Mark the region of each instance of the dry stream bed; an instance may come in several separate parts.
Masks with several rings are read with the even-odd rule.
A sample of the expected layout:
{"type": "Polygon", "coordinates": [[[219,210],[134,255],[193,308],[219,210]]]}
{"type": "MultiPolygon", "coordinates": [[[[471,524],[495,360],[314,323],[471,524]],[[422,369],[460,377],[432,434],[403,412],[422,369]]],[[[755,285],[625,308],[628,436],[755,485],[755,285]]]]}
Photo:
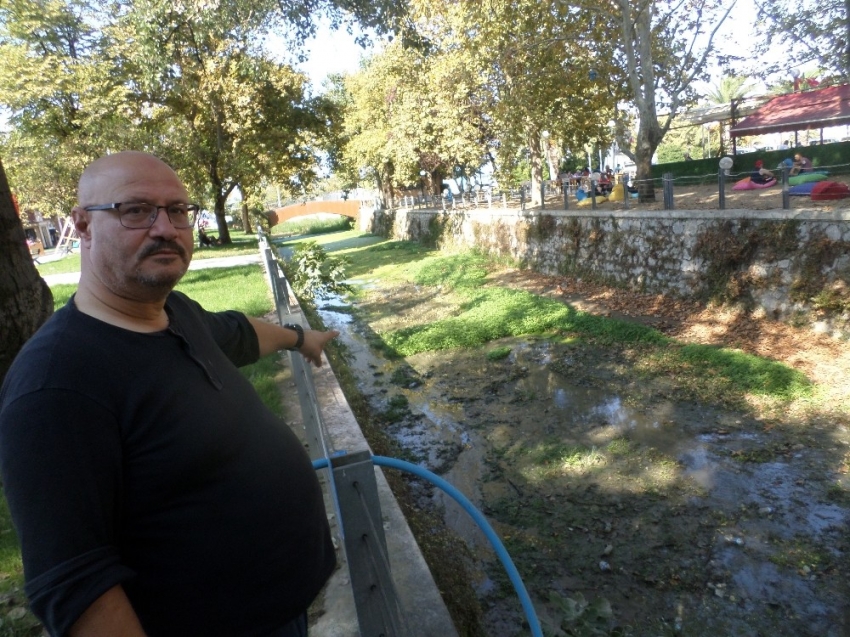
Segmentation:
{"type": "MultiPolygon", "coordinates": [[[[348,363],[376,421],[410,459],[440,474],[477,504],[503,539],[532,596],[547,635],[837,636],[846,634],[849,512],[847,472],[850,433],[844,421],[761,418],[752,410],[739,411],[682,397],[674,380],[637,374],[637,353],[627,345],[598,346],[576,339],[535,336],[499,339],[481,348],[430,352],[393,360],[381,357],[378,334],[442,311],[439,294],[424,294],[415,285],[387,288],[372,280],[355,308],[345,309],[338,298],[318,309],[326,325],[340,330],[348,363]]],[[[420,505],[440,507],[447,525],[463,537],[469,547],[469,567],[483,611],[483,634],[499,637],[528,634],[518,600],[487,542],[460,507],[422,483],[413,486],[420,505]]]]}

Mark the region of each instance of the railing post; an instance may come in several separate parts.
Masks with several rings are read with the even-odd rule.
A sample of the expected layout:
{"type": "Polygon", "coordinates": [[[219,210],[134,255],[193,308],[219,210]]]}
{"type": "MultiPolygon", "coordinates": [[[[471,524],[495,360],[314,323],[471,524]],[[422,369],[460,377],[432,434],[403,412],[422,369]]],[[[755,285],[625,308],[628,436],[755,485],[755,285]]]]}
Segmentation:
{"type": "Polygon", "coordinates": [[[630,192],[629,191],[629,174],[625,172],[622,176],[621,182],[623,186],[624,202],[624,209],[627,210],[629,209],[630,192]]]}
{"type": "Polygon", "coordinates": [[[541,177],[540,191],[541,199],[541,210],[545,210],[545,182],[542,178],[542,175],[541,177]]]}
{"type": "Polygon", "coordinates": [[[568,211],[569,207],[569,198],[570,190],[568,184],[567,186],[563,188],[563,209],[568,211]]]}
{"type": "Polygon", "coordinates": [[[390,572],[386,541],[374,467],[368,449],[355,453],[331,458],[340,511],[340,521],[346,549],[346,555],[361,636],[373,636],[402,637],[405,633],[403,629],[403,617],[390,572]]]}
{"type": "Polygon", "coordinates": [[[720,210],[725,210],[725,170],[722,168],[720,168],[718,174],[718,205],[720,210]]]}
{"type": "Polygon", "coordinates": [[[592,210],[597,210],[596,192],[596,188],[597,182],[591,178],[589,182],[590,183],[592,210]]]}
{"type": "Polygon", "coordinates": [[[673,174],[668,172],[663,174],[662,179],[663,186],[664,208],[666,210],[670,210],[674,209],[673,188],[673,174]]]}
{"type": "Polygon", "coordinates": [[[520,210],[524,210],[525,208],[525,193],[524,188],[522,185],[520,188],[520,210]]]}
{"type": "Polygon", "coordinates": [[[789,176],[788,174],[789,170],[787,165],[783,162],[781,171],[782,187],[782,207],[786,210],[790,208],[790,199],[788,178],[789,176]]]}

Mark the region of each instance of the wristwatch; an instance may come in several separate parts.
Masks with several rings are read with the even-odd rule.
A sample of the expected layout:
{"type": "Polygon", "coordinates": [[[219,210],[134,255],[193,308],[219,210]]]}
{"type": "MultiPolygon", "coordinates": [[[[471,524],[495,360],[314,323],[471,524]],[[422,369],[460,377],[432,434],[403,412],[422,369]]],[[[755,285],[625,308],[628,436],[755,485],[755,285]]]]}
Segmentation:
{"type": "Polygon", "coordinates": [[[297,335],[297,339],[295,345],[286,349],[290,351],[294,351],[298,350],[303,346],[304,342],[304,331],[302,326],[298,324],[284,324],[283,327],[289,329],[294,330],[297,335]]]}

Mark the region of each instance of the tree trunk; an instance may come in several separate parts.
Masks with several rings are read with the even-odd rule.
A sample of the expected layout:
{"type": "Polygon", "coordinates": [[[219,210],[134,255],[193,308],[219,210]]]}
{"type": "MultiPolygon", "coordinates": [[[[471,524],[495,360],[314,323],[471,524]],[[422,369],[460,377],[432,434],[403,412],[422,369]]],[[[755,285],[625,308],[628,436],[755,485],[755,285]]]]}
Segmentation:
{"type": "Polygon", "coordinates": [[[542,202],[541,186],[543,182],[543,156],[541,146],[541,135],[539,131],[535,131],[531,133],[529,140],[529,157],[531,170],[530,193],[530,202],[532,206],[540,206],[542,202]]]}
{"type": "Polygon", "coordinates": [[[252,234],[252,231],[250,223],[249,212],[247,203],[243,200],[241,211],[243,231],[247,234],[252,234]]]}
{"type": "Polygon", "coordinates": [[[216,194],[215,207],[215,214],[218,227],[218,236],[222,245],[229,244],[233,244],[229,234],[229,229],[225,218],[226,210],[225,206],[227,197],[219,190],[216,194]]]}
{"type": "Polygon", "coordinates": [[[652,176],[652,158],[658,145],[655,139],[660,139],[660,131],[654,131],[652,125],[644,124],[643,117],[639,128],[636,143],[635,154],[637,187],[639,194],[639,201],[643,203],[654,202],[655,198],[654,182],[652,176]]]}
{"type": "Polygon", "coordinates": [[[53,298],[50,289],[38,273],[29,253],[23,228],[12,201],[11,193],[1,162],[0,165],[0,382],[1,384],[13,360],[23,345],[47,319],[53,313],[53,298]]]}

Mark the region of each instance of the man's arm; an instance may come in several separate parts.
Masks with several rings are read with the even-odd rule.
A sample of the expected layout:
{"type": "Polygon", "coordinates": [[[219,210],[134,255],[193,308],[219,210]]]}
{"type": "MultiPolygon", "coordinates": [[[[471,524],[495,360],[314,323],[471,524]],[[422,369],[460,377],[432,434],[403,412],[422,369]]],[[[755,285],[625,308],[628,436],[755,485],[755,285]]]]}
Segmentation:
{"type": "Polygon", "coordinates": [[[93,602],[71,627],[68,633],[69,637],[145,637],[144,631],[122,587],[118,585],[110,589],[93,602]]]}
{"type": "MultiPolygon", "coordinates": [[[[247,317],[249,322],[255,330],[259,344],[260,357],[282,349],[294,347],[297,341],[297,333],[293,330],[260,320],[253,317],[247,317]]],[[[333,330],[324,332],[304,329],[304,342],[298,351],[309,361],[318,367],[321,367],[321,355],[326,343],[337,336],[340,332],[333,330]]]]}

